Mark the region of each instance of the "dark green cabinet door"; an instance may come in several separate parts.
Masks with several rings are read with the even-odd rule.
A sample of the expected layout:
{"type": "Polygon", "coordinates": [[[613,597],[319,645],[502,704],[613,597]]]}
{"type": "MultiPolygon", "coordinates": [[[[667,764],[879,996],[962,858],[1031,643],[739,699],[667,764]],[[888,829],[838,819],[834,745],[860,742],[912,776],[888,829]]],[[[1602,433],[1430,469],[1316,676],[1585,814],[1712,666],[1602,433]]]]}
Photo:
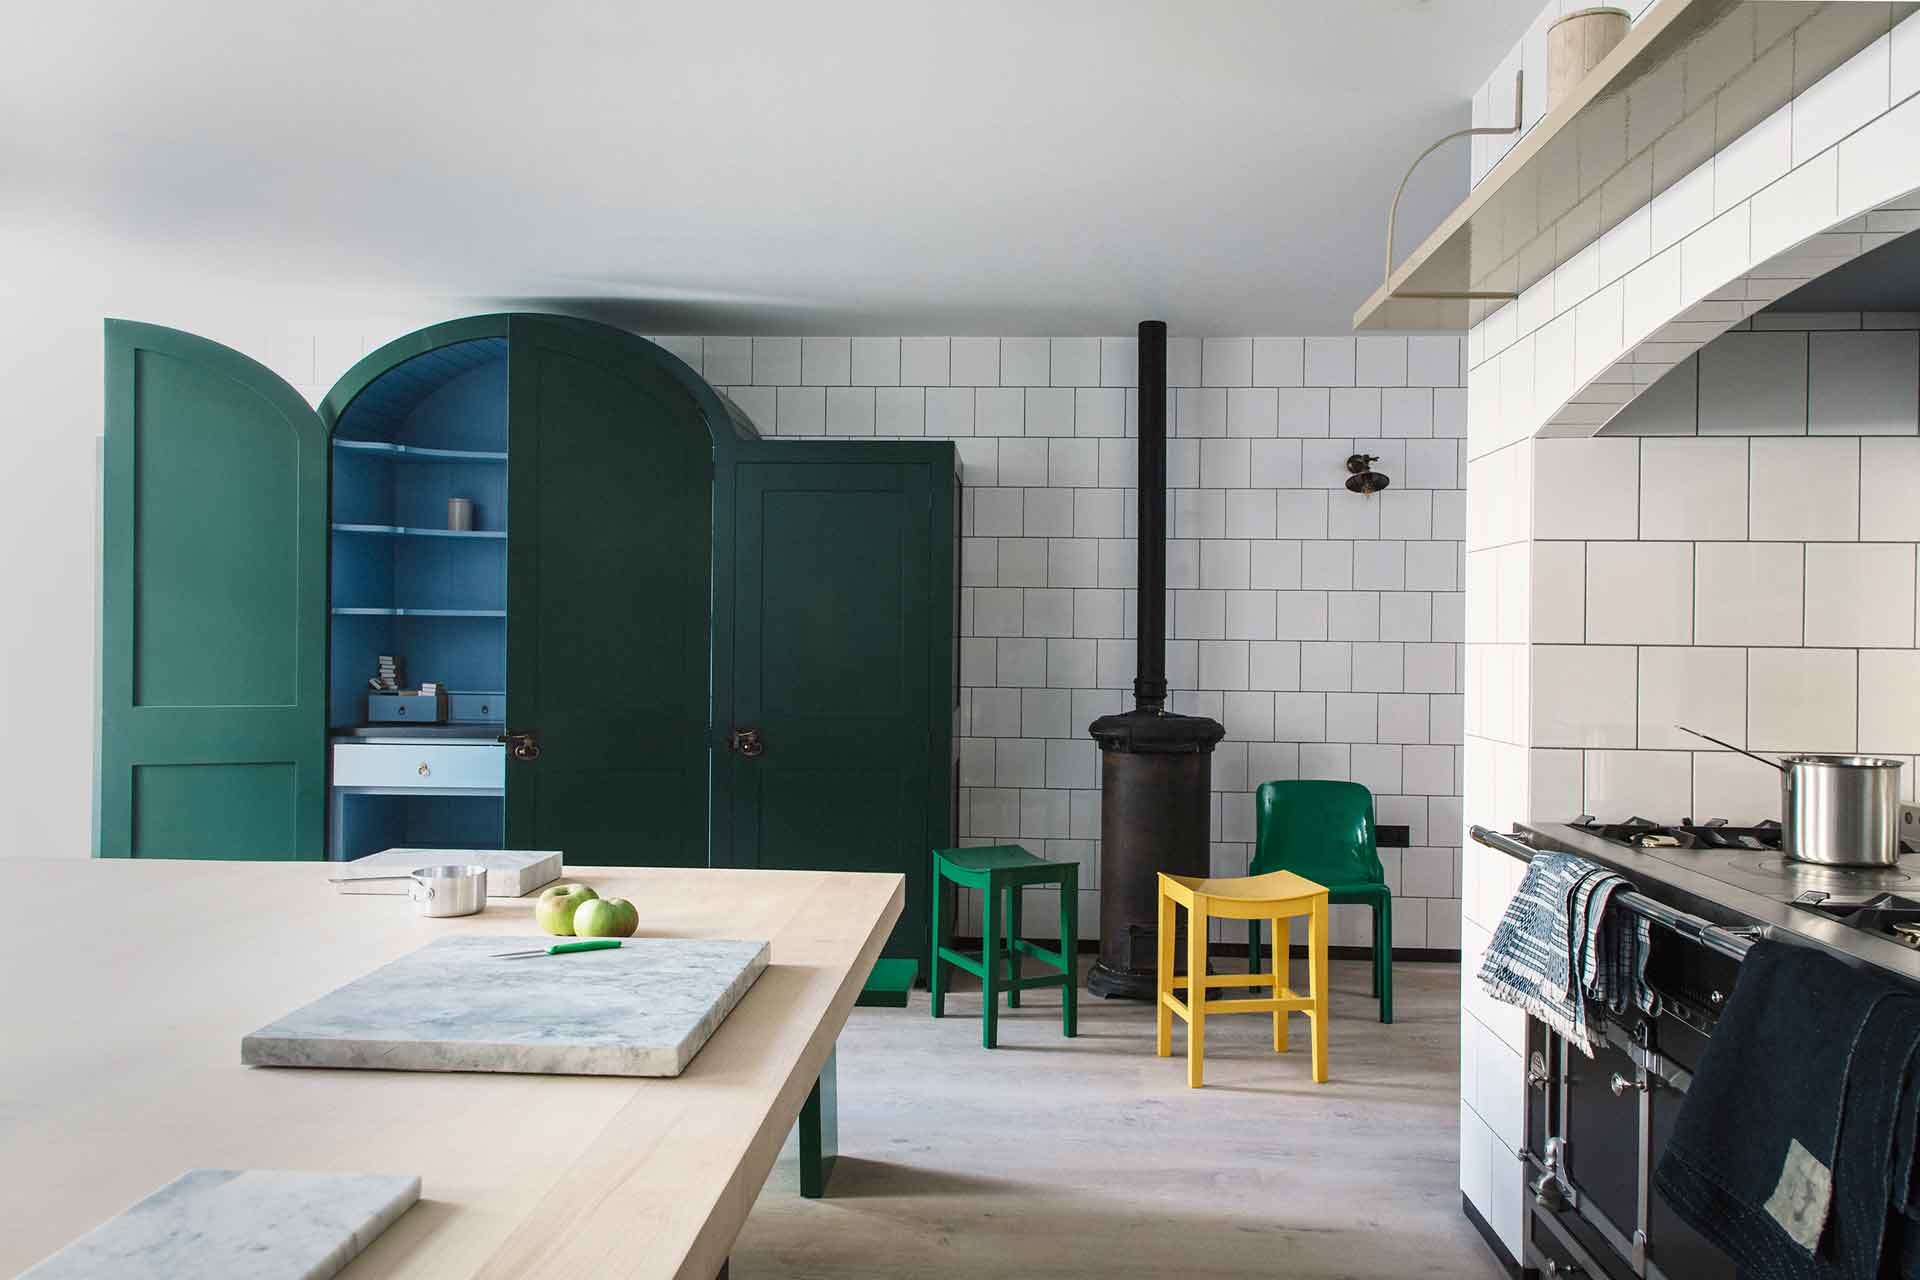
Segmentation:
{"type": "Polygon", "coordinates": [[[106,330],[106,429],[103,504],[102,659],[98,850],[101,856],[242,859],[322,858],[324,854],[327,472],[326,432],[316,412],[274,374],[234,351],[171,329],[110,320],[106,330]]]}
{"type": "Polygon", "coordinates": [[[707,865],[709,652],[712,444],[698,406],[635,337],[597,325],[551,317],[515,316],[510,324],[507,663],[509,729],[538,735],[538,758],[507,761],[507,842],[513,848],[561,849],[570,865],[707,865]]]}
{"type": "Polygon", "coordinates": [[[855,462],[857,446],[845,445],[836,461],[741,462],[735,486],[733,729],[757,731],[760,754],[727,753],[733,822],[732,860],[746,867],[906,873],[908,906],[888,950],[917,956],[923,951],[925,878],[938,795],[945,795],[946,760],[934,756],[947,734],[937,722],[951,619],[936,566],[934,469],[930,466],[855,462]]]}

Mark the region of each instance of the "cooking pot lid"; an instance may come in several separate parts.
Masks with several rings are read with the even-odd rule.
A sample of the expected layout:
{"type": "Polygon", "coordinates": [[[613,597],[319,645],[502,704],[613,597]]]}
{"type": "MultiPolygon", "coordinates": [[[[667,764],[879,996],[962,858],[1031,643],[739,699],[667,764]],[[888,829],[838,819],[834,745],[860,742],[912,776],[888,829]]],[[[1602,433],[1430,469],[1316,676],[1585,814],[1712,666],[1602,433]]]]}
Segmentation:
{"type": "Polygon", "coordinates": [[[1804,764],[1845,768],[1872,769],[1890,768],[1896,770],[1901,768],[1905,761],[1895,758],[1864,755],[1841,755],[1801,754],[1782,757],[1782,763],[1787,765],[1804,764]]]}

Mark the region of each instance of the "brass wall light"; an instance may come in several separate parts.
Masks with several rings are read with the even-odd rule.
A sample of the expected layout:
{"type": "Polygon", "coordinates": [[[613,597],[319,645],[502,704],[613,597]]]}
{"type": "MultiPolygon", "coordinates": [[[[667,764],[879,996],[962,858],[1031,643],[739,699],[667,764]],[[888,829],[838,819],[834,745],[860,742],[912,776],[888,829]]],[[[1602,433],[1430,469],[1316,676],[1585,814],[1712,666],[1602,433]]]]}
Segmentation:
{"type": "Polygon", "coordinates": [[[1350,474],[1344,485],[1348,490],[1368,496],[1385,489],[1390,485],[1390,478],[1386,475],[1371,469],[1372,464],[1378,460],[1378,456],[1356,453],[1349,456],[1346,462],[1346,468],[1350,474]]]}

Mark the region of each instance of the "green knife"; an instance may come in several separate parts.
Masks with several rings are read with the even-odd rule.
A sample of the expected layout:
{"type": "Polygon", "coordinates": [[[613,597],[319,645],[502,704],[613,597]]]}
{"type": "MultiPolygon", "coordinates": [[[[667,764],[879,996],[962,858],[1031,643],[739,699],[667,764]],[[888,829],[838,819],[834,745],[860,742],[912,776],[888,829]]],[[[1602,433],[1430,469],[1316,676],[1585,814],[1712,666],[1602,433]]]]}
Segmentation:
{"type": "Polygon", "coordinates": [[[558,943],[542,948],[503,953],[493,953],[493,958],[525,958],[618,948],[622,945],[621,939],[593,939],[558,943]]]}

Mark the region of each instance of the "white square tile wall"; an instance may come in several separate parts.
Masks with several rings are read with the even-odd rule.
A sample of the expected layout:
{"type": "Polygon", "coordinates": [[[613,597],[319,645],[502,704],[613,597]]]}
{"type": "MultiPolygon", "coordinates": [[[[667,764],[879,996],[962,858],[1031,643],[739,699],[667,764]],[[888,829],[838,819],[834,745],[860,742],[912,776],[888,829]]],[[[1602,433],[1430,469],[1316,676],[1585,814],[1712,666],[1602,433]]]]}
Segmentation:
{"type": "MultiPolygon", "coordinates": [[[[1767,301],[1912,227],[1920,94],[1920,18],[1905,7],[1746,5],[1613,103],[1590,108],[1595,136],[1622,139],[1593,175],[1540,173],[1540,198],[1477,271],[1522,293],[1467,334],[1471,473],[1464,629],[1465,816],[1498,825],[1522,816],[1777,817],[1777,774],[1764,765],[1687,740],[1671,726],[1686,722],[1758,748],[1867,750],[1910,757],[1920,746],[1920,650],[1915,649],[1915,565],[1920,537],[1920,329],[1907,317],[1753,315],[1767,301]],[[1789,70],[1795,100],[1757,102],[1745,66],[1752,57],[1789,70]],[[1632,473],[1602,446],[1631,444],[1632,473]]],[[[1523,1109],[1517,1017],[1463,981],[1460,1188],[1515,1253],[1523,1195],[1511,1170],[1523,1109]]],[[[1474,125],[1505,123],[1517,72],[1526,73],[1521,136],[1539,120],[1543,31],[1580,0],[1549,0],[1473,97],[1474,125]]],[[[1469,848],[1463,863],[1462,952],[1470,967],[1520,873],[1510,860],[1469,848]]],[[[1472,182],[1492,174],[1518,137],[1481,137],[1469,149],[1472,182]]]]}
{"type": "MultiPolygon", "coordinates": [[[[1547,820],[1583,811],[1605,819],[1721,817],[1738,822],[1778,817],[1777,780],[1674,729],[1680,723],[1761,751],[1867,751],[1908,757],[1920,754],[1920,501],[1920,324],[1912,315],[1763,312],[1711,342],[1591,439],[1534,441],[1531,647],[1532,813],[1547,820]]],[[[1514,699],[1482,688],[1481,706],[1468,708],[1469,723],[1485,723],[1514,699]]],[[[1476,608],[1470,561],[1468,609],[1476,608]]]]}
{"type": "MultiPolygon", "coordinates": [[[[1253,789],[1268,779],[1334,777],[1373,786],[1380,822],[1409,827],[1411,848],[1385,851],[1400,948],[1458,948],[1463,700],[1466,389],[1458,337],[1174,338],[1169,349],[1169,673],[1175,710],[1214,716],[1229,730],[1214,759],[1214,867],[1243,871],[1253,850],[1253,789]],[[1393,486],[1371,499],[1345,490],[1345,459],[1355,451],[1375,455],[1393,486]]],[[[1081,863],[1081,932],[1098,933],[1099,756],[1085,729],[1093,718],[1131,706],[1135,624],[1136,341],[1131,338],[675,339],[680,355],[715,378],[767,437],[953,438],[963,466],[958,821],[962,844],[1018,841],[1042,856],[1081,863]]],[[[1365,913],[1339,907],[1333,922],[1336,943],[1365,943],[1365,913]]]]}

